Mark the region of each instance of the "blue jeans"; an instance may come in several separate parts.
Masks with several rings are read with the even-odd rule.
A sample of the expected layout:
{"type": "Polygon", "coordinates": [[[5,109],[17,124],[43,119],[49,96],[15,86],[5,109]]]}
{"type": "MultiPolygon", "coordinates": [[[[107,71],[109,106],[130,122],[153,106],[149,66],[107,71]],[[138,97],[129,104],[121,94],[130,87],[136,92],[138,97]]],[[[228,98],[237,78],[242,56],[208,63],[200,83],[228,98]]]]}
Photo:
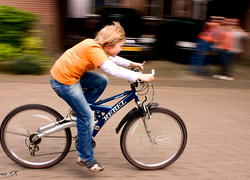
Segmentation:
{"type": "Polygon", "coordinates": [[[207,54],[211,51],[211,47],[210,46],[212,43],[207,42],[201,39],[197,38],[196,42],[197,46],[196,50],[194,51],[190,61],[189,68],[189,70],[193,71],[198,74],[202,74],[207,75],[210,73],[210,70],[206,69],[203,69],[205,65],[209,65],[210,64],[209,60],[210,56],[207,54]]]}
{"type": "Polygon", "coordinates": [[[219,60],[221,67],[220,75],[228,76],[232,76],[231,71],[232,71],[231,67],[233,62],[234,53],[230,52],[229,50],[225,50],[221,49],[219,52],[219,60]]]}
{"type": "Polygon", "coordinates": [[[94,160],[94,155],[92,145],[92,138],[94,122],[94,115],[89,105],[94,103],[104,91],[108,83],[108,79],[105,75],[92,72],[85,72],[81,78],[76,84],[72,85],[66,85],[59,82],[52,78],[50,80],[51,85],[53,89],[57,94],[60,97],[65,100],[68,105],[75,111],[77,119],[77,130],[79,143],[79,147],[78,152],[80,157],[85,161],[89,162],[94,160]],[[82,88],[86,88],[85,92],[82,88]]]}

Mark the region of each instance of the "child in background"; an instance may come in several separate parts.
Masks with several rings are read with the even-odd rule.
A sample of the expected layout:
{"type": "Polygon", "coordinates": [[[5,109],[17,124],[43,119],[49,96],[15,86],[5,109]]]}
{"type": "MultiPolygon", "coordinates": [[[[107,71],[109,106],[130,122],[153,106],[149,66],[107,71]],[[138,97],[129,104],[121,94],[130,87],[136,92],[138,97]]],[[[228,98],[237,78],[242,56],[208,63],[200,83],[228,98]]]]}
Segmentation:
{"type": "Polygon", "coordinates": [[[248,33],[242,29],[239,25],[239,20],[235,18],[227,18],[226,21],[226,25],[224,29],[218,35],[218,37],[216,43],[217,43],[220,50],[219,56],[220,64],[221,65],[219,74],[216,74],[212,77],[224,80],[234,80],[233,73],[233,66],[238,55],[244,51],[243,44],[243,39],[245,39],[249,38],[249,33],[248,33]]]}
{"type": "Polygon", "coordinates": [[[196,41],[196,49],[193,54],[190,61],[189,67],[188,69],[199,75],[203,75],[210,76],[210,71],[208,67],[206,67],[210,64],[210,60],[209,60],[212,49],[212,45],[214,44],[215,40],[215,34],[220,24],[215,22],[206,22],[203,29],[198,35],[196,41]]]}

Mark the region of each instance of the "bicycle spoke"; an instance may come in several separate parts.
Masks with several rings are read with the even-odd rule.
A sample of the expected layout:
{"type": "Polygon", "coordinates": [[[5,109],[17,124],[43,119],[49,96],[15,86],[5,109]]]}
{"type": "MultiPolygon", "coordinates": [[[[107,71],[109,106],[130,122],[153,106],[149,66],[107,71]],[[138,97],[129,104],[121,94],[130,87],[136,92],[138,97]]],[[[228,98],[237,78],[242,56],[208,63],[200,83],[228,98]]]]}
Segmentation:
{"type": "Polygon", "coordinates": [[[28,135],[27,134],[25,135],[23,134],[10,131],[7,131],[7,133],[8,133],[21,136],[27,137],[28,135]]]}

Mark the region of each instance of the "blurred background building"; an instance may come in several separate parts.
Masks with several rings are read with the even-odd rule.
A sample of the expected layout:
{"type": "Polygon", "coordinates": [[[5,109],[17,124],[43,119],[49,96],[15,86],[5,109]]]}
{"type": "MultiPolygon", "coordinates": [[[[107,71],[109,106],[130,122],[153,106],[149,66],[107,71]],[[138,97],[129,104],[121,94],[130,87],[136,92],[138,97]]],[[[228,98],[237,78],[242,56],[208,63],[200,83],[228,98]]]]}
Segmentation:
{"type": "MultiPolygon", "coordinates": [[[[41,35],[45,43],[46,50],[52,55],[59,53],[84,38],[93,36],[95,29],[100,17],[99,8],[103,6],[121,6],[134,9],[142,16],[142,20],[150,27],[148,32],[154,34],[157,30],[157,25],[169,17],[177,17],[197,20],[206,21],[211,16],[222,16],[239,19],[241,27],[250,33],[250,5],[249,0],[239,0],[235,1],[221,0],[41,0],[0,0],[0,5],[7,5],[19,8],[19,9],[32,12],[38,15],[39,19],[37,25],[42,31],[41,35]]],[[[245,51],[243,55],[246,58],[250,59],[250,40],[245,42],[245,51]]]]}

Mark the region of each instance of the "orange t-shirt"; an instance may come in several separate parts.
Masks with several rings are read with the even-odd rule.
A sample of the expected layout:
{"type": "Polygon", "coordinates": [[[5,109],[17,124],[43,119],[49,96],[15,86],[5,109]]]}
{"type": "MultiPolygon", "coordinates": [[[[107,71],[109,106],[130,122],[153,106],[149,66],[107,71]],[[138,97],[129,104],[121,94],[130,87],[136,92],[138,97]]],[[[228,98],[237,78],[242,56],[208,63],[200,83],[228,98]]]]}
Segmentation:
{"type": "Polygon", "coordinates": [[[210,43],[214,42],[214,39],[215,29],[216,31],[215,27],[209,27],[209,28],[201,32],[198,36],[198,38],[199,38],[207,42],[212,42],[210,43]]]}
{"type": "Polygon", "coordinates": [[[62,56],[58,59],[50,70],[52,77],[62,84],[71,85],[72,85],[79,81],[83,74],[87,71],[94,70],[94,69],[99,67],[104,61],[108,60],[108,56],[104,51],[102,47],[92,39],[86,39],[84,40],[62,54],[62,56]]]}
{"type": "Polygon", "coordinates": [[[233,44],[234,42],[232,32],[229,30],[225,31],[227,30],[224,31],[219,34],[218,40],[219,38],[218,43],[218,48],[226,50],[232,50],[233,48],[233,44]]]}

